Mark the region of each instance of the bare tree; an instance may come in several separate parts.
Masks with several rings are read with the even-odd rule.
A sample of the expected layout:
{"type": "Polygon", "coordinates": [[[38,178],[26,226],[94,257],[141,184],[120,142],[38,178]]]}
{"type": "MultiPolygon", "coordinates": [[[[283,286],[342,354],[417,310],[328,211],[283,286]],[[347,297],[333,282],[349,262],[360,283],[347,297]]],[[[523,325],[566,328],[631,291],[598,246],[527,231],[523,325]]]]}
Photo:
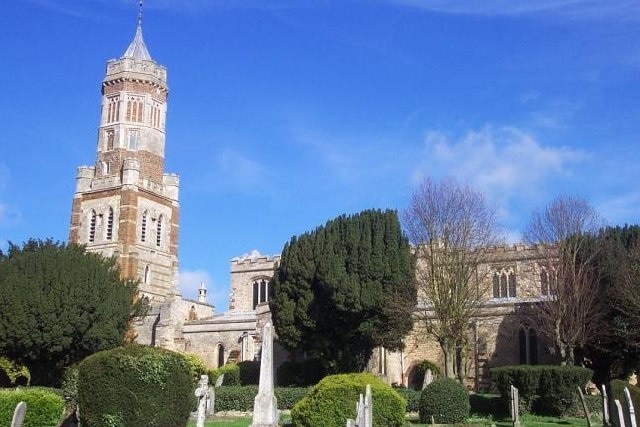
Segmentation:
{"type": "Polygon", "coordinates": [[[445,375],[449,377],[462,376],[461,366],[470,323],[480,312],[481,308],[490,296],[490,283],[486,278],[489,269],[482,267],[487,261],[487,249],[503,242],[494,211],[489,207],[482,194],[451,179],[438,181],[428,178],[420,183],[413,193],[409,207],[403,212],[403,221],[408,237],[414,246],[417,263],[418,312],[416,320],[423,324],[427,333],[439,343],[445,358],[445,375]]]}
{"type": "Polygon", "coordinates": [[[596,236],[604,223],[597,211],[585,199],[569,196],[555,198],[543,211],[535,211],[525,232],[526,243],[537,245],[540,258],[541,276],[541,300],[537,305],[541,322],[542,332],[550,338],[561,358],[563,364],[573,364],[575,360],[575,350],[584,347],[588,340],[594,338],[599,332],[599,324],[605,313],[598,297],[599,278],[594,261],[598,251],[596,236]]]}

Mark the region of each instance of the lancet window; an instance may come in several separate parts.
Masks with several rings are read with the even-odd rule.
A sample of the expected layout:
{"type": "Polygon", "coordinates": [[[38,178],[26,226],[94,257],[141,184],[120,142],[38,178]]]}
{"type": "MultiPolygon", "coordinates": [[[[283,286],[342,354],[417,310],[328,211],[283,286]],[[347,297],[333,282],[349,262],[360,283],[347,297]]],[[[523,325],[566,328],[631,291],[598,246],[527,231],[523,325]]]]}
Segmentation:
{"type": "Polygon", "coordinates": [[[118,96],[113,96],[108,98],[107,107],[107,123],[111,123],[115,122],[119,120],[119,109],[120,101],[118,96]]]}
{"type": "Polygon", "coordinates": [[[132,122],[143,122],[143,115],[144,99],[137,97],[130,97],[127,99],[126,120],[132,122]]]}
{"type": "Polygon", "coordinates": [[[511,270],[502,270],[494,272],[492,279],[493,281],[493,298],[513,298],[517,296],[517,281],[515,272],[511,270]]]}
{"type": "Polygon", "coordinates": [[[157,222],[156,237],[156,246],[161,246],[162,237],[163,225],[163,215],[159,215],[157,222]]]}
{"type": "Polygon", "coordinates": [[[533,365],[537,364],[537,334],[535,329],[525,326],[521,326],[518,333],[519,345],[519,364],[528,364],[533,365]]]}
{"type": "Polygon", "coordinates": [[[148,211],[145,211],[142,216],[141,223],[141,241],[146,243],[147,226],[148,211]]]}
{"type": "Polygon", "coordinates": [[[106,236],[106,240],[111,241],[113,237],[114,216],[114,213],[113,208],[110,207],[108,213],[107,221],[106,236]]]}
{"type": "Polygon", "coordinates": [[[90,242],[94,242],[95,240],[96,229],[97,223],[97,214],[95,210],[92,210],[90,216],[89,230],[88,241],[90,242]]]}
{"type": "Polygon", "coordinates": [[[253,281],[253,303],[252,307],[254,310],[258,304],[264,303],[268,301],[268,295],[269,287],[268,282],[265,278],[260,280],[253,281]]]}

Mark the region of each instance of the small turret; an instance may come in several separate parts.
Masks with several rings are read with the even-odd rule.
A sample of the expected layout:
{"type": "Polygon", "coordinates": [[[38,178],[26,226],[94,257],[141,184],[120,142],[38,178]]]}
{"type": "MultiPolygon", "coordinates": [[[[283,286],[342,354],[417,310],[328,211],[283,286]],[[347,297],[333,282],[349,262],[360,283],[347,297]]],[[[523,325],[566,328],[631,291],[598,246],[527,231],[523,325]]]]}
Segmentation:
{"type": "Polygon", "coordinates": [[[203,303],[207,303],[207,299],[206,294],[207,294],[207,290],[205,286],[204,282],[201,282],[200,287],[198,291],[198,302],[203,303]]]}

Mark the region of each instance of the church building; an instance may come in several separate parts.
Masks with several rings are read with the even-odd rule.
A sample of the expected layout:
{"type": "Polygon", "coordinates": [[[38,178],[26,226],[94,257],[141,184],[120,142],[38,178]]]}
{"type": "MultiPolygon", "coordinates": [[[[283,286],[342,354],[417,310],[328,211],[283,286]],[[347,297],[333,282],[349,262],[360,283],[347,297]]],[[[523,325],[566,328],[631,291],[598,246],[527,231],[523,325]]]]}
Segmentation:
{"type": "MultiPolygon", "coordinates": [[[[213,305],[207,303],[206,290],[202,285],[197,301],[181,297],[178,284],[179,177],[164,170],[165,142],[165,123],[169,90],[167,83],[167,69],[152,58],[144,42],[140,13],[134,38],[121,57],[107,61],[105,76],[101,86],[102,97],[97,140],[95,165],[78,167],[72,206],[69,241],[87,246],[88,251],[117,258],[123,277],[140,280],[139,295],[150,307],[149,314],[136,322],[137,342],[197,354],[213,369],[231,361],[255,360],[260,347],[262,326],[269,320],[269,281],[279,261],[279,256],[265,256],[255,253],[230,260],[230,310],[216,315],[213,305]]],[[[494,292],[481,316],[470,327],[469,364],[466,368],[468,383],[475,388],[487,386],[488,367],[508,364],[549,362],[553,357],[526,311],[541,295],[544,278],[533,248],[517,245],[512,247],[495,248],[492,262],[486,265],[494,282],[494,292]]],[[[416,380],[411,376],[420,361],[427,359],[442,365],[442,355],[437,343],[427,338],[418,326],[406,340],[406,349],[401,352],[388,352],[383,347],[375,350],[369,369],[388,382],[407,385],[416,380]]],[[[291,356],[276,343],[274,357],[277,365],[291,356]]]]}

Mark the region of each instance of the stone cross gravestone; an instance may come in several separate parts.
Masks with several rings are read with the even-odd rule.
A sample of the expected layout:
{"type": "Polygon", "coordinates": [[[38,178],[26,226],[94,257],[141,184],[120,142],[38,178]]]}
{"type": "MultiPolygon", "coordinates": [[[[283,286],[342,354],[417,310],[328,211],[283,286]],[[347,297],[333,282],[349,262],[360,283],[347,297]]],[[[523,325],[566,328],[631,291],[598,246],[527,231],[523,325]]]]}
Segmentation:
{"type": "Polygon", "coordinates": [[[206,416],[210,410],[211,406],[211,397],[209,388],[208,383],[208,375],[201,375],[201,378],[199,382],[198,387],[195,391],[195,395],[198,399],[197,419],[196,423],[196,427],[204,427],[206,416]]]}
{"type": "Polygon", "coordinates": [[[14,411],[12,420],[11,427],[22,427],[26,413],[27,406],[26,403],[21,401],[17,405],[14,411]]]}
{"type": "Polygon", "coordinates": [[[423,382],[422,389],[423,390],[425,389],[427,385],[431,384],[433,381],[433,374],[431,370],[432,369],[427,369],[425,373],[423,382]]]}
{"type": "Polygon", "coordinates": [[[259,385],[259,389],[254,401],[254,406],[253,417],[251,427],[274,427],[278,425],[279,417],[277,406],[277,401],[274,392],[273,357],[273,339],[272,326],[269,322],[263,327],[259,385]]]}

